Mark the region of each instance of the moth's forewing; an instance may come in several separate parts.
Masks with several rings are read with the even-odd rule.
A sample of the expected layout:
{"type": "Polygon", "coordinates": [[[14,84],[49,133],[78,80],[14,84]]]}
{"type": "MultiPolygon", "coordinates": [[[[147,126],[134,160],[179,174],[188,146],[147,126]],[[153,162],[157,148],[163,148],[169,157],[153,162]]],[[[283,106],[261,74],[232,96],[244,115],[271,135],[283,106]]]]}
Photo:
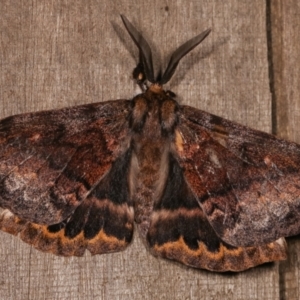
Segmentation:
{"type": "Polygon", "coordinates": [[[130,242],[133,230],[133,217],[132,206],[128,200],[128,185],[126,179],[130,161],[129,144],[129,131],[127,119],[130,101],[120,100],[44,112],[26,114],[10,117],[0,122],[0,207],[8,209],[2,213],[0,224],[2,230],[15,234],[19,234],[22,239],[41,250],[63,255],[82,255],[86,247],[94,254],[120,250],[130,242]]]}
{"type": "Polygon", "coordinates": [[[181,125],[178,129],[182,138],[181,149],[178,149],[180,163],[184,169],[184,174],[210,223],[220,238],[230,244],[237,246],[250,246],[261,245],[273,241],[278,238],[294,235],[300,233],[300,146],[294,143],[279,139],[272,135],[258,131],[249,128],[189,107],[182,107],[181,125]]]}

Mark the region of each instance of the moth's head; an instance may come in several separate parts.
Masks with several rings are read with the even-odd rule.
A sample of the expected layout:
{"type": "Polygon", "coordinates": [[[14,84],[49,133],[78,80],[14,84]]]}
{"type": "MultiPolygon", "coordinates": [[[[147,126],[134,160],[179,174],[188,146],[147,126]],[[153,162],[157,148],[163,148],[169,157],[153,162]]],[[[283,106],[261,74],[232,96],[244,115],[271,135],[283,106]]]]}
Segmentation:
{"type": "Polygon", "coordinates": [[[149,45],[143,37],[136,29],[128,20],[124,15],[121,15],[122,20],[129,34],[138,48],[139,50],[139,62],[137,66],[133,72],[133,76],[139,83],[143,83],[147,80],[152,83],[158,86],[161,86],[169,81],[174,73],[179,62],[183,57],[199,44],[207,37],[211,30],[209,28],[200,34],[189,40],[175,50],[171,57],[166,69],[162,74],[161,70],[155,77],[154,72],[152,58],[152,53],[149,45]]]}

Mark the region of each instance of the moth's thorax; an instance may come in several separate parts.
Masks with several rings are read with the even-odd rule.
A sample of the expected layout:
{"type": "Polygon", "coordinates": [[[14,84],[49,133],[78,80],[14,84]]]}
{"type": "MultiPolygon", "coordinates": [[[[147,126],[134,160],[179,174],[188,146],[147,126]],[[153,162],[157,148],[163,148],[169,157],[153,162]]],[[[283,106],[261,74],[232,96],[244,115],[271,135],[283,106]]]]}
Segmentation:
{"type": "Polygon", "coordinates": [[[133,131],[132,140],[133,153],[132,157],[130,175],[130,189],[135,211],[135,219],[142,234],[146,234],[149,226],[149,218],[156,200],[161,196],[168,174],[168,161],[170,149],[174,138],[174,130],[177,123],[177,115],[178,105],[176,101],[168,96],[164,90],[158,85],[152,85],[146,92],[135,97],[132,101],[132,111],[130,121],[130,125],[133,131]]]}
{"type": "Polygon", "coordinates": [[[147,137],[152,136],[156,136],[159,138],[163,135],[165,136],[172,135],[177,122],[178,103],[173,99],[163,90],[161,86],[157,84],[153,84],[148,88],[146,92],[136,96],[132,101],[132,109],[130,117],[130,126],[132,130],[136,133],[143,133],[142,135],[147,137]]]}

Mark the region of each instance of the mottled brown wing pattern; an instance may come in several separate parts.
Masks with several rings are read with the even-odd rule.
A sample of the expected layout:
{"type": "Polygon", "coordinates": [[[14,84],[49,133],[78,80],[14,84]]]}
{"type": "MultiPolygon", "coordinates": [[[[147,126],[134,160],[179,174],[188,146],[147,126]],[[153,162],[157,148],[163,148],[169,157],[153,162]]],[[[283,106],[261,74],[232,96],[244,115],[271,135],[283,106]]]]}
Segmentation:
{"type": "Polygon", "coordinates": [[[180,164],[184,170],[184,174],[203,211],[214,230],[221,239],[229,244],[237,246],[250,246],[266,244],[282,237],[298,234],[300,230],[300,145],[282,140],[266,133],[260,132],[199,110],[184,105],[181,110],[180,125],[176,133],[176,143],[180,164]]]}
{"type": "Polygon", "coordinates": [[[130,162],[129,133],[127,118],[129,111],[129,101],[119,100],[56,110],[12,116],[1,121],[0,126],[0,206],[7,209],[1,214],[0,225],[2,230],[15,234],[19,234],[22,239],[41,250],[63,255],[82,255],[86,247],[94,254],[122,250],[131,239],[133,228],[133,217],[132,208],[128,199],[128,186],[126,178],[130,162]]]}
{"type": "Polygon", "coordinates": [[[176,159],[170,154],[169,173],[164,193],[160,200],[155,205],[151,218],[151,224],[147,236],[148,243],[152,253],[162,257],[178,261],[192,267],[206,269],[219,272],[228,271],[241,271],[266,262],[286,259],[286,246],[284,238],[273,242],[255,247],[250,247],[232,246],[224,242],[218,236],[208,221],[206,216],[203,212],[192,191],[193,187],[186,182],[183,171],[176,159]]]}

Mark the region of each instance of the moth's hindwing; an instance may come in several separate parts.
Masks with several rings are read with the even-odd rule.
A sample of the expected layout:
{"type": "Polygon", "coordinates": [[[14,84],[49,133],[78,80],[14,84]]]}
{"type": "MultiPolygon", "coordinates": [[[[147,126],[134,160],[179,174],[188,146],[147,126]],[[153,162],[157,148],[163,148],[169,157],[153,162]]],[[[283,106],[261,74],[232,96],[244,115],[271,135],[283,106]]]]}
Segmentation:
{"type": "Polygon", "coordinates": [[[201,208],[184,177],[182,169],[174,158],[170,155],[170,163],[169,174],[166,185],[164,194],[155,207],[151,217],[151,225],[148,232],[147,239],[152,253],[166,258],[178,261],[192,267],[206,269],[214,271],[240,271],[267,262],[286,259],[286,246],[284,238],[273,242],[259,246],[249,247],[231,246],[223,241],[215,232],[201,208]]]}

